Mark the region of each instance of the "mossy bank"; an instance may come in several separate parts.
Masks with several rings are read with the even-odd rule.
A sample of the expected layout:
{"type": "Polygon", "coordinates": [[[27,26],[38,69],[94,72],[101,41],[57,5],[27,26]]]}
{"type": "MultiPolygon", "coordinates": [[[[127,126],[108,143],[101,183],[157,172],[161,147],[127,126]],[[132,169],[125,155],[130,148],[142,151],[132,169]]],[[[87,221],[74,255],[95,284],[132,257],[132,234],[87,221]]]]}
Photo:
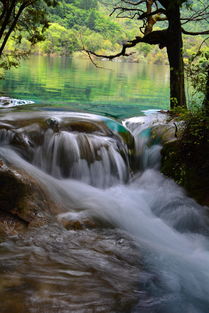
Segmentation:
{"type": "Polygon", "coordinates": [[[179,135],[177,131],[177,140],[165,143],[162,150],[162,159],[161,170],[163,174],[174,179],[176,183],[184,187],[188,194],[190,196],[197,200],[201,205],[209,205],[209,117],[204,114],[204,112],[192,113],[191,112],[181,117],[184,118],[184,126],[179,135]]]}

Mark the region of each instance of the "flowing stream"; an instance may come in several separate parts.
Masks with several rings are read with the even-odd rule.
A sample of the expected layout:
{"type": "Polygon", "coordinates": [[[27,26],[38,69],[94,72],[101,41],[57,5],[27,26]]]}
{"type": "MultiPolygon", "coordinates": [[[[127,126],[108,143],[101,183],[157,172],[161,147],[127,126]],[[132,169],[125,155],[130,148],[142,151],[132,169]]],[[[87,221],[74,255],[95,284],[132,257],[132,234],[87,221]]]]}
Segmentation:
{"type": "Polygon", "coordinates": [[[54,113],[17,114],[11,113],[1,117],[0,142],[0,158],[19,169],[23,169],[44,186],[51,198],[62,208],[53,222],[31,230],[23,235],[15,235],[0,244],[0,296],[2,313],[63,313],[67,312],[146,313],[209,313],[209,231],[208,209],[200,206],[193,200],[187,197],[182,189],[159,172],[160,156],[160,144],[151,144],[148,130],[153,124],[153,118],[130,119],[123,122],[123,126],[109,119],[85,114],[54,113]],[[82,224],[81,229],[72,229],[73,222],[82,224]],[[131,150],[130,137],[134,139],[134,149],[131,150]]]}

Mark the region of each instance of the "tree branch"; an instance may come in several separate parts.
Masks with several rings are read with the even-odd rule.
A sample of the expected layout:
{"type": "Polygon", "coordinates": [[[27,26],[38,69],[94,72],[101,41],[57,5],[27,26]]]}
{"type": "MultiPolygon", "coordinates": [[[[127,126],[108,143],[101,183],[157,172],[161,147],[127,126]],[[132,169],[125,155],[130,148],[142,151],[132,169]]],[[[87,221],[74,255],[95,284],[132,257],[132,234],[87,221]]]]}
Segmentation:
{"type": "Polygon", "coordinates": [[[166,46],[168,41],[167,30],[161,30],[159,31],[154,31],[148,34],[143,37],[134,37],[136,38],[131,41],[128,41],[122,45],[122,48],[120,52],[115,54],[109,55],[98,54],[92,51],[84,49],[85,52],[89,54],[93,55],[97,57],[104,58],[111,60],[118,57],[123,56],[129,56],[135,53],[133,52],[127,53],[126,50],[130,48],[134,47],[139,43],[141,42],[146,43],[151,45],[158,44],[159,44],[160,48],[162,48],[166,46]]]}
{"type": "Polygon", "coordinates": [[[158,0],[161,5],[166,9],[167,9],[169,5],[169,1],[165,0],[158,0]]]}
{"type": "Polygon", "coordinates": [[[136,8],[131,8],[119,7],[115,7],[112,12],[111,12],[109,16],[112,16],[115,12],[119,10],[120,12],[120,14],[124,12],[139,12],[144,13],[144,11],[136,8]]]}
{"type": "Polygon", "coordinates": [[[132,6],[137,6],[141,4],[146,3],[146,0],[142,0],[137,2],[135,2],[124,0],[120,0],[123,2],[127,4],[134,5],[132,6]]]}
{"type": "Polygon", "coordinates": [[[206,18],[208,17],[208,13],[209,5],[206,5],[206,6],[202,3],[201,3],[203,7],[202,7],[198,10],[194,10],[192,9],[193,14],[188,17],[186,16],[181,17],[181,20],[186,22],[182,23],[183,24],[185,24],[189,22],[196,21],[201,21],[206,18]]]}
{"type": "Polygon", "coordinates": [[[87,53],[89,58],[93,65],[97,68],[104,69],[104,68],[97,65],[92,58],[91,53],[87,50],[84,49],[85,52],[87,53]]]}
{"type": "Polygon", "coordinates": [[[161,8],[158,9],[149,13],[144,12],[143,14],[138,17],[141,19],[142,19],[150,17],[154,15],[161,14],[167,15],[166,14],[166,10],[165,10],[161,8]]]}
{"type": "Polygon", "coordinates": [[[166,15],[166,10],[165,10],[162,8],[156,9],[155,11],[148,13],[143,11],[143,10],[135,8],[116,7],[112,11],[109,16],[112,16],[115,12],[119,10],[120,12],[117,14],[119,15],[125,12],[135,12],[135,14],[140,13],[142,13],[141,15],[139,14],[137,19],[143,19],[148,18],[154,16],[152,15],[162,14],[166,15]]]}
{"type": "Polygon", "coordinates": [[[7,33],[4,38],[4,39],[0,48],[0,56],[1,56],[5,46],[11,33],[14,29],[20,16],[22,13],[22,12],[25,8],[25,4],[23,3],[19,8],[19,9],[7,33]]]}
{"type": "Polygon", "coordinates": [[[13,10],[14,10],[16,4],[16,0],[12,1],[12,2],[10,7],[8,7],[6,15],[4,18],[4,20],[1,26],[0,33],[0,39],[1,39],[8,24],[11,16],[13,14],[13,10]]]}
{"type": "Polygon", "coordinates": [[[209,30],[201,32],[193,32],[187,31],[182,28],[182,33],[188,35],[196,36],[197,35],[208,35],[209,34],[209,30]]]}
{"type": "Polygon", "coordinates": [[[198,58],[198,56],[201,51],[201,47],[202,49],[203,44],[207,43],[206,42],[209,38],[209,37],[208,37],[204,39],[200,45],[197,52],[195,54],[191,59],[191,63],[192,62],[194,61],[197,56],[198,58]]]}

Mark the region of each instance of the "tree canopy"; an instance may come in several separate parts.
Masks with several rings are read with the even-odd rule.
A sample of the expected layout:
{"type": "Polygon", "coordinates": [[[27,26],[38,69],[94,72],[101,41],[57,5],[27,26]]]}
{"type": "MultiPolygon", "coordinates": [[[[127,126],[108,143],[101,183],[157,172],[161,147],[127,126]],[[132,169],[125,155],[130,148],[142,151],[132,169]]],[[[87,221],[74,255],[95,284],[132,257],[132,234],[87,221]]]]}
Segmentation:
{"type": "Polygon", "coordinates": [[[11,58],[11,54],[2,54],[11,35],[16,42],[21,43],[24,34],[29,41],[33,44],[43,39],[43,34],[45,30],[49,25],[47,14],[48,7],[54,6],[57,4],[57,0],[0,0],[0,49],[1,65],[7,68],[15,64],[22,53],[16,49],[13,53],[14,58],[11,58]]]}

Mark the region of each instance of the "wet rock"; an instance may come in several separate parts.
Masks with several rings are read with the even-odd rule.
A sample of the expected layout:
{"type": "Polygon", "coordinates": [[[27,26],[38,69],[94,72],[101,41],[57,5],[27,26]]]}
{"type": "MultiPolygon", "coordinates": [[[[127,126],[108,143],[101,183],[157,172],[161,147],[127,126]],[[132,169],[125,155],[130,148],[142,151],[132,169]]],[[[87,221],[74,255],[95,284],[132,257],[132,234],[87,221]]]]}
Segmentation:
{"type": "Polygon", "coordinates": [[[12,129],[13,128],[10,124],[2,122],[0,122],[0,129],[12,129]]]}
{"type": "Polygon", "coordinates": [[[60,214],[57,216],[57,220],[68,230],[80,230],[102,228],[110,227],[110,224],[106,223],[105,222],[87,215],[85,211],[76,209],[76,211],[74,212],[68,212],[60,214]]]}
{"type": "MultiPolygon", "coordinates": [[[[71,121],[68,126],[71,131],[81,132],[90,133],[98,133],[106,135],[107,133],[111,133],[107,131],[107,128],[105,131],[103,124],[98,122],[96,123],[92,121],[71,121]]],[[[67,128],[67,125],[66,126],[67,128]]]]}
{"type": "Polygon", "coordinates": [[[181,134],[184,127],[182,123],[178,123],[173,121],[174,122],[172,122],[165,124],[155,125],[157,126],[152,127],[151,135],[152,141],[156,142],[157,141],[162,143],[163,144],[164,144],[175,141],[179,138],[181,134]]]}
{"type": "Polygon", "coordinates": [[[51,128],[55,131],[53,132],[59,132],[59,127],[60,129],[59,125],[59,121],[55,118],[50,118],[46,120],[46,122],[49,126],[51,128]]]}
{"type": "Polygon", "coordinates": [[[92,220],[88,219],[85,219],[81,220],[62,220],[63,226],[68,230],[77,230],[92,229],[97,227],[96,223],[92,220]]]}
{"type": "Polygon", "coordinates": [[[1,145],[10,145],[16,149],[24,158],[30,161],[33,157],[33,149],[34,147],[42,144],[43,142],[43,137],[44,133],[41,128],[38,124],[34,124],[23,127],[17,128],[11,125],[10,126],[5,123],[1,124],[3,125],[0,124],[0,141],[1,145]]]}
{"type": "Polygon", "coordinates": [[[29,227],[42,225],[53,219],[53,213],[58,212],[58,209],[55,203],[53,203],[43,186],[28,174],[22,170],[16,169],[12,166],[8,166],[4,161],[0,160],[0,232],[7,234],[14,234],[25,230],[29,227]]]}
{"type": "Polygon", "coordinates": [[[7,212],[0,211],[0,237],[4,235],[8,235],[11,236],[16,235],[19,233],[25,232],[27,228],[28,222],[27,224],[24,220],[20,219],[16,216],[7,212]]]}

